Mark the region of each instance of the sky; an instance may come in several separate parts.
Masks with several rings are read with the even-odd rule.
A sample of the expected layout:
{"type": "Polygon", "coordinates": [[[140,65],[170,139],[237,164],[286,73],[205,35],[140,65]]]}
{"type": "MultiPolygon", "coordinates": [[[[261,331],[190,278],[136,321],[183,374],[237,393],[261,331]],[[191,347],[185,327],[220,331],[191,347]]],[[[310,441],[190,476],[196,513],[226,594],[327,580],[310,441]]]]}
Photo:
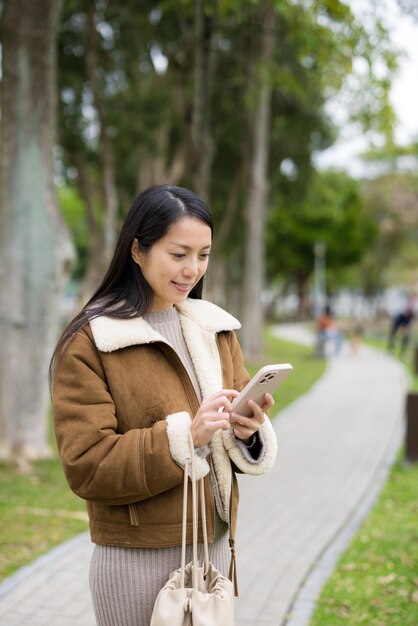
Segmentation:
{"type": "MultiPolygon", "coordinates": [[[[399,69],[391,90],[391,100],[399,121],[396,128],[396,139],[399,144],[403,145],[418,139],[418,22],[402,13],[398,7],[395,0],[386,0],[388,20],[392,40],[398,48],[405,51],[399,60],[399,69]]],[[[365,164],[356,156],[367,149],[368,143],[364,134],[353,134],[353,129],[347,126],[342,129],[341,137],[336,144],[317,157],[316,162],[320,168],[335,167],[340,167],[347,170],[351,175],[360,177],[365,175],[365,164]]],[[[341,112],[336,110],[332,114],[332,102],[329,110],[332,116],[337,120],[341,112]]]]}
{"type": "Polygon", "coordinates": [[[403,143],[413,138],[418,136],[418,24],[411,19],[403,16],[399,21],[394,30],[394,41],[401,47],[406,48],[407,53],[407,57],[401,61],[401,69],[392,89],[392,102],[400,118],[401,122],[398,128],[398,140],[403,143]]]}

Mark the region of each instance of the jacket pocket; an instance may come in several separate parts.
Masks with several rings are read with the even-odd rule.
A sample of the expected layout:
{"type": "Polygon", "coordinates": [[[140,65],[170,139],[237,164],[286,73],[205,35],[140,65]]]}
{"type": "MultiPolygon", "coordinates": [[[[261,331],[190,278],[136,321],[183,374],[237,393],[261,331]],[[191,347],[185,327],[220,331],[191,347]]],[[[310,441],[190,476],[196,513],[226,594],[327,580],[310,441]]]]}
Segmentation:
{"type": "Polygon", "coordinates": [[[144,414],[143,413],[142,424],[143,426],[148,427],[152,426],[155,423],[162,420],[166,417],[162,406],[158,405],[150,408],[151,409],[146,410],[144,414]]]}

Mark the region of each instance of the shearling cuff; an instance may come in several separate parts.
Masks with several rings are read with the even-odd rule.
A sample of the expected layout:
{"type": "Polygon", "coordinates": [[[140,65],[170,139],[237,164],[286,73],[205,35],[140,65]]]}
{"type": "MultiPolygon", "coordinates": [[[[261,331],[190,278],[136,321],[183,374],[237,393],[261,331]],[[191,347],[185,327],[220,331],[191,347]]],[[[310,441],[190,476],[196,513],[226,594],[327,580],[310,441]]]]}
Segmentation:
{"type": "MultiPolygon", "coordinates": [[[[191,419],[188,412],[184,411],[166,416],[167,432],[170,452],[173,459],[178,465],[184,468],[189,454],[189,434],[191,419]]],[[[197,480],[203,477],[209,473],[210,467],[206,459],[199,456],[195,451],[196,475],[197,480]]]]}
{"type": "Polygon", "coordinates": [[[246,454],[240,445],[238,445],[232,429],[222,432],[224,444],[230,458],[242,472],[252,475],[260,475],[269,471],[273,467],[277,454],[277,444],[276,435],[272,425],[267,415],[265,420],[258,432],[262,443],[262,449],[259,460],[248,459],[248,450],[246,454]]]}

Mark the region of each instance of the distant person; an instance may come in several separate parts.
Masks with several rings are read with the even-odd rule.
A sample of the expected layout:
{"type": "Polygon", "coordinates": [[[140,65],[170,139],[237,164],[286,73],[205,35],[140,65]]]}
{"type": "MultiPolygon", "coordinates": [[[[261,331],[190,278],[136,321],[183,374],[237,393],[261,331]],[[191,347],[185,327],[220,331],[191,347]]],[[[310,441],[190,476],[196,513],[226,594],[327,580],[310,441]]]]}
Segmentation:
{"type": "Polygon", "coordinates": [[[359,323],[357,323],[352,330],[350,337],[350,343],[353,354],[358,354],[361,348],[364,331],[363,326],[359,323]]]}
{"type": "Polygon", "coordinates": [[[318,335],[319,351],[323,356],[326,352],[326,347],[328,343],[334,344],[334,354],[336,355],[340,352],[343,341],[343,337],[341,333],[338,329],[332,314],[331,308],[328,304],[318,319],[318,335]]]}
{"type": "Polygon", "coordinates": [[[414,314],[411,308],[407,308],[406,310],[394,316],[392,320],[389,338],[388,347],[389,350],[396,350],[396,345],[399,344],[399,355],[403,356],[409,344],[411,335],[412,321],[414,318],[414,314]]]}

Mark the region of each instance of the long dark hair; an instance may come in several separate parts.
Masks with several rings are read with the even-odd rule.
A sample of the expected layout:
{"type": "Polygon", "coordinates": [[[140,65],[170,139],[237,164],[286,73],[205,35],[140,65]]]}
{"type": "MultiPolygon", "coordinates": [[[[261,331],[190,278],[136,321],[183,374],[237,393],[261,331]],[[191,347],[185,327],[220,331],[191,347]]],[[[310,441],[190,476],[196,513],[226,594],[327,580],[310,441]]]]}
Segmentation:
{"type": "MultiPolygon", "coordinates": [[[[208,225],[213,233],[213,221],[208,206],[193,192],[184,188],[167,185],[157,185],[148,188],[138,195],[132,205],[122,226],[111,263],[99,287],[77,316],[69,324],[63,332],[53,353],[50,365],[50,382],[57,356],[63,352],[77,332],[89,321],[101,315],[125,319],[141,316],[151,308],[153,297],[152,289],[143,276],[139,267],[133,260],[131,254],[131,246],[136,237],[140,248],[145,253],[160,239],[166,234],[173,223],[187,216],[196,217],[208,225]]],[[[188,295],[192,298],[201,299],[203,287],[203,276],[188,295]]]]}

